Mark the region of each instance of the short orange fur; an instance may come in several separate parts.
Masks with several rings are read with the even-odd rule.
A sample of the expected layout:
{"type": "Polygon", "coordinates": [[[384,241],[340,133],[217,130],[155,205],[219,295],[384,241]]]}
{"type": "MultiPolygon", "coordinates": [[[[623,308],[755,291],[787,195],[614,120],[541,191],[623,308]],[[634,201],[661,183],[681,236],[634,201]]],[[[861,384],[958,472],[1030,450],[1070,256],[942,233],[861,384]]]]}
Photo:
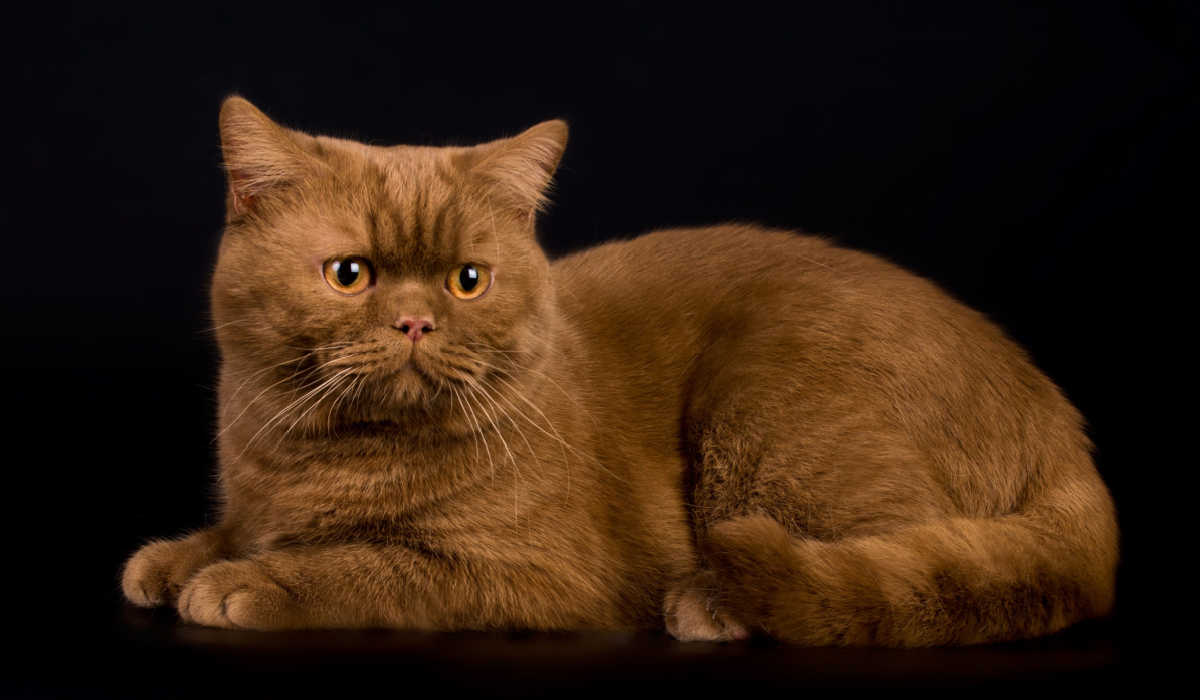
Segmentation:
{"type": "Polygon", "coordinates": [[[376,147],[284,129],[238,96],[222,106],[220,127],[230,185],[227,224],[212,285],[212,310],[222,357],[219,388],[220,498],[218,525],[180,539],[151,542],[127,561],[122,582],[127,599],[142,606],[173,604],[185,620],[207,625],[261,629],[317,627],[486,628],[662,628],[682,639],[731,639],[757,633],[805,644],[917,646],[984,642],[1040,635],[1111,610],[1118,533],[1113,504],[1093,465],[1080,414],[997,327],[932,284],[872,255],[840,248],[816,237],[744,225],[661,231],[549,261],[536,243],[534,223],[567,140],[564,122],[544,122],[513,138],[464,148],[376,147]],[[340,294],[322,276],[322,263],[359,255],[374,268],[373,284],[360,294],[340,294]],[[494,277],[485,294],[468,301],[447,293],[446,272],[463,263],[484,264],[494,277]],[[413,341],[399,318],[428,318],[427,333],[413,341]]]}

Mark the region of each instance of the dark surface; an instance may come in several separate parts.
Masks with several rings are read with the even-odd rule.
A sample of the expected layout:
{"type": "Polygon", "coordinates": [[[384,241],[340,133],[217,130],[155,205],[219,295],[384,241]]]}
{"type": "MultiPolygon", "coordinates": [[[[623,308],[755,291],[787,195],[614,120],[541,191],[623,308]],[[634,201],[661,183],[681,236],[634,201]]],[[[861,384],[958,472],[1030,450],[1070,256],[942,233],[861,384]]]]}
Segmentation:
{"type": "Polygon", "coordinates": [[[349,670],[365,671],[371,680],[398,673],[422,686],[504,693],[585,689],[596,693],[618,689],[633,681],[714,694],[727,694],[733,685],[750,682],[794,686],[876,685],[889,687],[919,685],[958,686],[1043,684],[1097,687],[1129,680],[1121,670],[1121,652],[1111,639],[1111,624],[1093,623],[1052,638],[969,649],[891,650],[804,649],[763,641],[723,644],[684,644],[656,632],[632,634],[585,632],[538,634],[504,633],[330,632],[261,635],[182,627],[139,611],[129,611],[126,630],[129,651],[156,653],[167,667],[191,661],[239,672],[299,672],[315,683],[325,683],[349,670]]]}
{"type": "Polygon", "coordinates": [[[59,663],[25,675],[24,689],[30,692],[103,693],[121,697],[196,696],[227,693],[314,696],[350,689],[392,689],[396,692],[480,692],[503,695],[569,692],[587,697],[657,689],[707,697],[734,695],[753,689],[823,687],[952,687],[1082,691],[1153,685],[1135,674],[1129,651],[1115,641],[1113,621],[1091,621],[1049,638],[978,647],[905,650],[801,648],[760,640],[723,644],[678,642],[661,633],[566,632],[554,633],[497,632],[329,631],[262,633],[220,630],[178,624],[172,615],[129,607],[124,609],[115,634],[99,657],[73,659],[68,672],[59,663]]]}
{"type": "Polygon", "coordinates": [[[1197,134],[1197,5],[1189,2],[946,3],[815,2],[782,14],[748,6],[651,8],[635,3],[511,10],[495,6],[360,11],[337,5],[268,11],[230,5],[191,10],[51,4],[12,10],[5,46],[9,190],[1,213],[7,252],[0,348],[7,406],[4,508],[7,629],[20,646],[0,670],[3,694],[136,695],[243,694],[271,681],[318,693],[338,685],[515,692],[547,685],[625,692],[627,680],[729,695],[747,680],[759,685],[1017,684],[1027,687],[1152,683],[1162,662],[1148,629],[1179,596],[1172,560],[1159,559],[1161,488],[1184,463],[1160,454],[1169,432],[1153,391],[1169,390],[1176,325],[1159,323],[1162,301],[1150,287],[1193,231],[1197,134]],[[121,563],[143,540],[202,526],[211,512],[214,352],[205,301],[222,219],[223,190],[215,117],[221,98],[237,90],[286,125],[378,143],[464,143],[510,135],[544,118],[565,117],[572,136],[540,237],[554,255],[660,227],[744,220],[820,232],[904,264],[998,321],[1087,416],[1099,467],[1117,502],[1124,540],[1116,618],[1079,626],[1055,638],[982,648],[913,651],[793,649],[770,644],[682,645],[656,634],[234,634],[179,626],[168,611],[152,615],[123,608],[116,585],[121,563]]]}

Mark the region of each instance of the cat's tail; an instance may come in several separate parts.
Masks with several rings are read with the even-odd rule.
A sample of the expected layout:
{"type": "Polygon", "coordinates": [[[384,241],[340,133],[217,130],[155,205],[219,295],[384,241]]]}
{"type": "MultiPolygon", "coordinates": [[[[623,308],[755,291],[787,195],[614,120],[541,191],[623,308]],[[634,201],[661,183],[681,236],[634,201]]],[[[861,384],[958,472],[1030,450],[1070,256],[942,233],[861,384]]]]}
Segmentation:
{"type": "Polygon", "coordinates": [[[1086,477],[1048,488],[1019,512],[991,518],[952,518],[908,526],[886,534],[822,541],[792,537],[777,521],[765,516],[745,516],[713,525],[702,547],[721,584],[715,606],[744,624],[784,640],[815,645],[864,645],[917,646],[976,643],[1030,637],[1053,632],[1081,619],[1107,614],[1114,603],[1118,535],[1112,499],[1094,471],[1086,477]]]}

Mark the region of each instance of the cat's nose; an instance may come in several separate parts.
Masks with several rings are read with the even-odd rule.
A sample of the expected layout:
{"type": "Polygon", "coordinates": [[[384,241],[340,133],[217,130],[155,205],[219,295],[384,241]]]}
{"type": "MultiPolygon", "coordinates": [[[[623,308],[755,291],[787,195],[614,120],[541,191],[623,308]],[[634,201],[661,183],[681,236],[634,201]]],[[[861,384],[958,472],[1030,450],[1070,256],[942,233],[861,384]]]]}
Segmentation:
{"type": "Polygon", "coordinates": [[[424,335],[435,330],[435,326],[431,317],[425,316],[402,316],[393,322],[393,327],[406,335],[415,342],[424,335]]]}

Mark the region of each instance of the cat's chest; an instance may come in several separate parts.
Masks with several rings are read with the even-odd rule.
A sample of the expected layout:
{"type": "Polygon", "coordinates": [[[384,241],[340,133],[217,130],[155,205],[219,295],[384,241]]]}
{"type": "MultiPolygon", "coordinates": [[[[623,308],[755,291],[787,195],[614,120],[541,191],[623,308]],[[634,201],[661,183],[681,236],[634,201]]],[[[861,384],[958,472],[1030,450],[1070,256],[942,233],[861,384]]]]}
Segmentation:
{"type": "Polygon", "coordinates": [[[235,469],[227,477],[229,504],[238,511],[236,516],[252,523],[255,539],[276,544],[281,541],[308,542],[337,540],[390,541],[427,537],[432,530],[446,528],[444,513],[462,495],[469,480],[454,467],[455,455],[449,452],[440,454],[399,449],[391,450],[366,449],[352,444],[339,449],[299,450],[235,469]]]}

